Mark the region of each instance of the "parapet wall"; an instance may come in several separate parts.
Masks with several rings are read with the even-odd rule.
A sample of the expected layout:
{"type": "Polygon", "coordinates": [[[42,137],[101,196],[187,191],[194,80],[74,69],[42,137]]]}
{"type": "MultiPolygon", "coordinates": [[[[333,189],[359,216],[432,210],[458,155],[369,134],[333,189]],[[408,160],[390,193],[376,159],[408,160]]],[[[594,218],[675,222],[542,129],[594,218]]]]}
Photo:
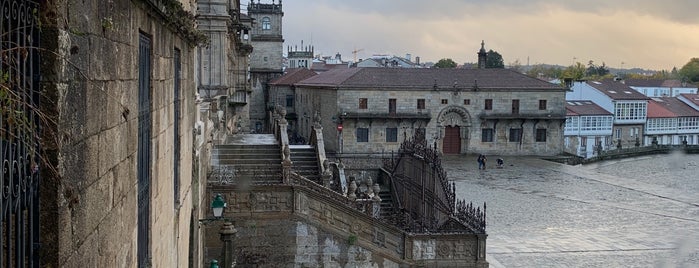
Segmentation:
{"type": "MultiPolygon", "coordinates": [[[[228,202],[224,217],[232,219],[238,231],[234,244],[234,252],[237,257],[237,264],[245,267],[257,265],[279,267],[410,267],[414,266],[429,267],[488,267],[485,257],[485,234],[454,233],[450,234],[415,234],[409,233],[354,209],[349,199],[303,178],[295,177],[290,185],[256,185],[246,192],[240,192],[232,185],[209,185],[209,193],[221,193],[228,202]]],[[[213,224],[205,227],[207,235],[205,247],[206,260],[217,258],[221,252],[221,244],[218,238],[218,225],[213,224]]]]}

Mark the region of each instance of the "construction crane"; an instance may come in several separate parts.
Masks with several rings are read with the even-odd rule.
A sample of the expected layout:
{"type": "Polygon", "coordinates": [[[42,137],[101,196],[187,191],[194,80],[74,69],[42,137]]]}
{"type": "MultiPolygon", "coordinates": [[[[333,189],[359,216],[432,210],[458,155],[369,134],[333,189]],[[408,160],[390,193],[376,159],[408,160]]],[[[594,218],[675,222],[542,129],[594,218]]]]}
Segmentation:
{"type": "Polygon", "coordinates": [[[356,49],[351,52],[353,54],[354,58],[354,63],[357,63],[357,53],[362,51],[365,49],[361,48],[363,49],[356,49]]]}

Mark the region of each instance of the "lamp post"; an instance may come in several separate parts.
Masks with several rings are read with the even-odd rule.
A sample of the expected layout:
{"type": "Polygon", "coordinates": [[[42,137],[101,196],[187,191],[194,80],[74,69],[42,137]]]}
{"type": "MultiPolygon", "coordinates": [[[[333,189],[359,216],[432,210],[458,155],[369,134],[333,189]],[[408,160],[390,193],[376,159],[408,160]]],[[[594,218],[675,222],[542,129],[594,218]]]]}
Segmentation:
{"type": "MultiPolygon", "coordinates": [[[[223,242],[221,261],[222,267],[227,268],[235,267],[235,257],[233,253],[233,239],[237,231],[230,219],[222,217],[223,216],[223,212],[227,205],[221,194],[217,194],[211,204],[211,208],[213,213],[214,218],[200,219],[199,222],[205,224],[216,221],[224,221],[224,222],[219,231],[221,241],[223,242]]],[[[219,268],[218,260],[212,260],[210,264],[210,268],[219,268]]]]}

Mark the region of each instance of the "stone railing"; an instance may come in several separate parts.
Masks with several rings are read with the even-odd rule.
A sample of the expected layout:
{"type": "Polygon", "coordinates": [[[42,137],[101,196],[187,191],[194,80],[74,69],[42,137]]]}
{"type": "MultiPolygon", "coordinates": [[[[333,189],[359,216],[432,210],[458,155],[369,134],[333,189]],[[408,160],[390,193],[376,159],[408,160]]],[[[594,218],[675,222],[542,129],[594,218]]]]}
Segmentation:
{"type": "MultiPolygon", "coordinates": [[[[233,185],[209,185],[209,192],[221,193],[229,205],[224,212],[224,218],[233,219],[239,232],[234,244],[238,247],[235,252],[241,252],[237,262],[242,265],[249,264],[279,265],[287,263],[316,265],[334,266],[333,257],[365,252],[347,260],[355,266],[373,266],[377,264],[394,263],[396,267],[400,266],[455,267],[488,267],[485,257],[486,234],[449,232],[439,233],[409,233],[357,209],[357,204],[366,204],[365,200],[352,201],[341,195],[293,173],[291,173],[290,184],[252,186],[246,191],[240,191],[233,185]],[[328,254],[329,249],[337,250],[337,254],[328,254]],[[370,254],[371,258],[361,258],[361,254],[370,254]],[[311,225],[316,231],[306,231],[311,225]],[[333,247],[328,249],[329,242],[333,247]],[[353,263],[360,260],[365,262],[353,263]]],[[[205,244],[205,252],[217,254],[220,242],[213,239],[205,244]]]]}

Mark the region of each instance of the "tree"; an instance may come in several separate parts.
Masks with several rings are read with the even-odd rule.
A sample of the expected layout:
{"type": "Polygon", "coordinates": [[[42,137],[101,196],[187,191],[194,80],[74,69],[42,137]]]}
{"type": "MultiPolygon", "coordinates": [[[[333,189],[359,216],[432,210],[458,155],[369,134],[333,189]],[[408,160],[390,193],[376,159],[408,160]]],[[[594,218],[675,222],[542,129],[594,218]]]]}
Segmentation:
{"type": "Polygon", "coordinates": [[[504,61],[502,57],[498,52],[494,51],[491,48],[486,54],[486,64],[485,68],[504,68],[504,61]]]}
{"type": "Polygon", "coordinates": [[[444,59],[440,59],[434,66],[434,67],[439,68],[453,68],[457,67],[457,63],[455,62],[450,58],[442,58],[444,59]]]}
{"type": "Polygon", "coordinates": [[[559,78],[564,81],[567,77],[574,80],[578,80],[582,79],[585,75],[586,71],[586,67],[582,64],[580,62],[576,62],[576,64],[570,66],[563,70],[560,77],[559,78]]]}
{"type": "Polygon", "coordinates": [[[534,65],[528,70],[526,74],[532,77],[541,78],[557,78],[561,77],[562,72],[562,68],[555,66],[549,66],[542,64],[537,64],[535,65],[534,65]]]}
{"type": "Polygon", "coordinates": [[[699,58],[693,58],[679,70],[679,74],[680,76],[684,81],[699,82],[699,58]]]}
{"type": "Polygon", "coordinates": [[[607,68],[605,63],[603,61],[602,65],[596,65],[591,59],[588,63],[588,66],[585,73],[586,77],[590,78],[595,79],[605,76],[610,73],[609,69],[607,68]]]}

